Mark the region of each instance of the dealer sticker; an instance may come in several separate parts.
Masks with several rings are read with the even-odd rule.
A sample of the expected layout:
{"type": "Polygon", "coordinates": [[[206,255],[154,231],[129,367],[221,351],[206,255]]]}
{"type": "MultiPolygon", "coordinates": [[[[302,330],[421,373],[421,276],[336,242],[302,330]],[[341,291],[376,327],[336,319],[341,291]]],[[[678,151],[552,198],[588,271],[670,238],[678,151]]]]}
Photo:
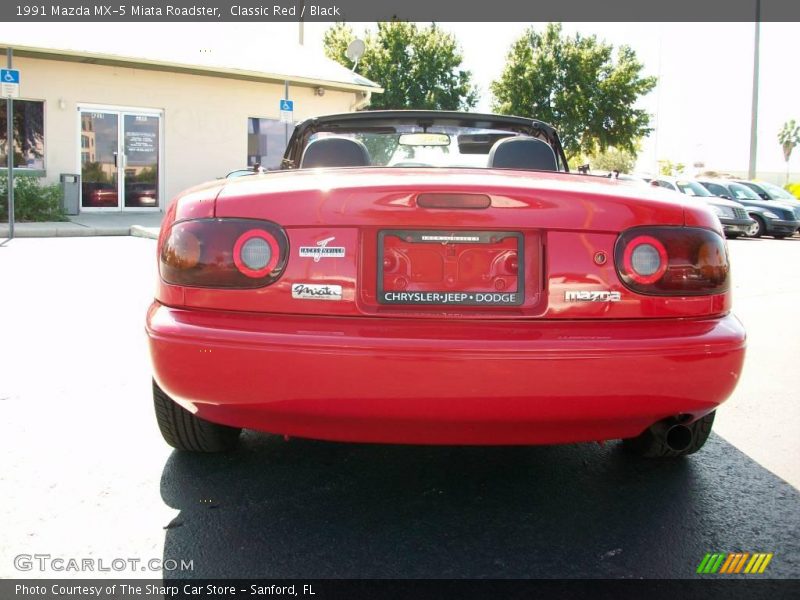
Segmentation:
{"type": "Polygon", "coordinates": [[[292,285],[292,298],[297,299],[326,300],[342,300],[342,287],[339,285],[301,283],[296,283],[292,285]]]}
{"type": "Polygon", "coordinates": [[[315,246],[301,246],[299,249],[299,256],[302,258],[313,258],[314,262],[318,262],[323,258],[345,258],[345,247],[328,246],[336,237],[331,237],[318,241],[315,246]]]}

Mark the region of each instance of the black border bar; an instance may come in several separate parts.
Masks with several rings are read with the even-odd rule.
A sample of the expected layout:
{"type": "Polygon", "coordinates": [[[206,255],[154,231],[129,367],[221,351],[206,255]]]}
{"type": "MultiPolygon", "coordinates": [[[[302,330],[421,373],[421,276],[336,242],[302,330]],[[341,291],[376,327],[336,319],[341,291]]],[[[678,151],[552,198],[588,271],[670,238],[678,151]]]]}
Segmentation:
{"type": "Polygon", "coordinates": [[[395,18],[408,21],[504,22],[583,21],[606,22],[752,22],[756,20],[771,22],[800,21],[800,2],[793,0],[671,0],[667,3],[647,0],[493,0],[484,2],[460,0],[405,0],[401,2],[382,0],[182,0],[130,2],[115,0],[4,0],[0,5],[0,21],[13,22],[222,22],[227,21],[248,22],[332,22],[336,21],[357,22],[387,21],[395,18]]]}
{"type": "Polygon", "coordinates": [[[25,598],[31,600],[109,600],[113,599],[148,600],[224,600],[245,598],[263,600],[302,598],[306,600],[376,600],[388,599],[439,600],[459,599],[502,600],[581,598],[625,600],[629,598],[638,600],[681,599],[724,599],[775,600],[800,597],[800,579],[775,580],[743,575],[678,580],[607,579],[469,580],[425,579],[397,580],[310,579],[304,580],[241,580],[212,579],[182,580],[108,579],[80,580],[74,579],[0,580],[0,598],[7,600],[25,598]],[[285,593],[251,593],[251,586],[285,590],[293,586],[296,595],[285,593]],[[44,593],[22,593],[17,586],[38,587],[44,593]],[[141,593],[124,591],[123,585],[140,587],[141,593]],[[148,586],[157,586],[158,590],[147,593],[148,586]],[[86,587],[86,592],[68,593],[86,587]]]}

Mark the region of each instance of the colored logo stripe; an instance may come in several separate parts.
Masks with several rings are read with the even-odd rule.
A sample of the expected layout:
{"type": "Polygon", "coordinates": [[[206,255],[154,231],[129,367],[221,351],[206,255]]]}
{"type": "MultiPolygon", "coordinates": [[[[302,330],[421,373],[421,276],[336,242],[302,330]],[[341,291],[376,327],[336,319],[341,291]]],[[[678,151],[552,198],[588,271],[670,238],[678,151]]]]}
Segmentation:
{"type": "Polygon", "coordinates": [[[739,572],[750,555],[749,553],[730,553],[721,570],[720,573],[726,573],[730,574],[739,572]]]}
{"type": "Polygon", "coordinates": [[[760,553],[736,552],[734,553],[706,553],[696,570],[697,574],[712,574],[716,573],[725,574],[734,574],[738,573],[753,574],[759,574],[763,573],[774,555],[773,553],[760,553]]]}
{"type": "Polygon", "coordinates": [[[735,570],[731,571],[737,573],[741,572],[741,571],[744,566],[746,561],[750,555],[749,553],[744,553],[739,561],[736,566],[735,570]]]}
{"type": "Polygon", "coordinates": [[[706,574],[711,573],[716,573],[722,564],[723,560],[726,558],[725,554],[717,553],[711,554],[707,553],[698,567],[697,572],[706,574]]]}
{"type": "Polygon", "coordinates": [[[759,554],[754,554],[744,571],[746,573],[763,573],[773,556],[773,553],[757,553],[759,554]]]}

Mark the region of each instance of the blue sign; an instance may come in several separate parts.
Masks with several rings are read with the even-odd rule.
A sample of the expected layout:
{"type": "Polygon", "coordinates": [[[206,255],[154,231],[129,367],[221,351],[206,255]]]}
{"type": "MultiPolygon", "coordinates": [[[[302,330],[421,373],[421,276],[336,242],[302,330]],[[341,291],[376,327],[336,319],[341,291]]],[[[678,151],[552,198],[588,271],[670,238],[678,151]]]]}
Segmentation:
{"type": "Polygon", "coordinates": [[[293,112],[293,102],[294,101],[282,99],[284,100],[280,100],[280,111],[293,112]]]}
{"type": "Polygon", "coordinates": [[[15,84],[19,85],[20,81],[20,70],[4,69],[0,69],[0,83],[11,84],[15,84]]]}

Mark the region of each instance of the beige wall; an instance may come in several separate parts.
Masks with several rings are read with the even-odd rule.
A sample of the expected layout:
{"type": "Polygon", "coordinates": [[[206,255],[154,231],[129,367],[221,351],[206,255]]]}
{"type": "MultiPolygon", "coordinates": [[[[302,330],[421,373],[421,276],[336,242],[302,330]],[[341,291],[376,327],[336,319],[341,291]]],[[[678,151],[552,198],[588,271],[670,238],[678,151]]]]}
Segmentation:
{"type": "MultiPolygon", "coordinates": [[[[224,78],[29,58],[15,58],[13,66],[21,71],[21,99],[45,100],[45,165],[48,182],[57,182],[60,173],[79,173],[79,122],[76,108],[83,104],[97,104],[115,107],[158,109],[163,111],[164,151],[162,162],[164,188],[161,192],[167,200],[187,187],[221,176],[232,170],[246,166],[247,154],[247,117],[279,118],[279,99],[283,97],[283,84],[253,82],[224,78]],[[59,108],[60,100],[64,100],[65,108],[59,108]]],[[[289,97],[294,101],[295,121],[311,116],[349,111],[356,100],[356,93],[327,90],[322,97],[315,95],[312,87],[290,86],[289,97]]]]}

